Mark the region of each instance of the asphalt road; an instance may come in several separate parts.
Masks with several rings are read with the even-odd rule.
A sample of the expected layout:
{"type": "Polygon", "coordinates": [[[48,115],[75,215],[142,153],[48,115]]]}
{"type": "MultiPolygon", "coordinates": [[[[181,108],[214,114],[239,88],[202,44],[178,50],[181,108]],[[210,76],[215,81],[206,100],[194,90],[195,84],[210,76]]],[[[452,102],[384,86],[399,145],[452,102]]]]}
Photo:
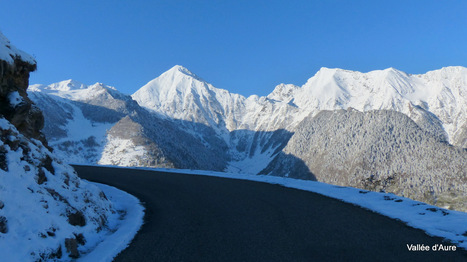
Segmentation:
{"type": "Polygon", "coordinates": [[[371,261],[467,261],[467,252],[458,249],[454,252],[427,251],[409,252],[406,244],[422,244],[431,246],[435,244],[445,243],[442,239],[430,237],[422,231],[408,227],[402,223],[361,208],[310,192],[302,191],[264,183],[212,177],[115,168],[74,166],[79,176],[88,180],[111,185],[137,196],[146,206],[145,223],[129,247],[120,254],[114,261],[371,261]]]}

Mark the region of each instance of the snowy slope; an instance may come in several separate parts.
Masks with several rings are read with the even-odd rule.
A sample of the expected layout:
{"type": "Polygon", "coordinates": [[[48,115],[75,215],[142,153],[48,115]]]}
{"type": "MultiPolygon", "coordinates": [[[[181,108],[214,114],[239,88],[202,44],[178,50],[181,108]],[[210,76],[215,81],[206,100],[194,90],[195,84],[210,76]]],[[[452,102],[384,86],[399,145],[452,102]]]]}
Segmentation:
{"type": "Polygon", "coordinates": [[[90,257],[104,261],[109,261],[128,245],[141,226],[143,221],[144,209],[136,198],[124,192],[99,184],[100,189],[91,183],[79,179],[73,169],[56,158],[37,140],[29,140],[17,132],[16,128],[0,117],[0,130],[2,134],[0,145],[0,249],[3,261],[69,261],[80,256],[80,261],[87,261],[90,257]],[[122,217],[123,212],[128,215],[122,217]]]}
{"type": "Polygon", "coordinates": [[[78,252],[85,252],[96,245],[109,231],[107,220],[116,215],[112,204],[98,188],[86,182],[81,181],[71,167],[59,161],[37,140],[29,140],[19,133],[6,119],[0,118],[0,129],[2,136],[0,143],[0,244],[0,252],[11,261],[34,261],[42,259],[59,259],[68,253],[72,256],[79,256],[71,250],[68,242],[78,241],[78,252]]]}

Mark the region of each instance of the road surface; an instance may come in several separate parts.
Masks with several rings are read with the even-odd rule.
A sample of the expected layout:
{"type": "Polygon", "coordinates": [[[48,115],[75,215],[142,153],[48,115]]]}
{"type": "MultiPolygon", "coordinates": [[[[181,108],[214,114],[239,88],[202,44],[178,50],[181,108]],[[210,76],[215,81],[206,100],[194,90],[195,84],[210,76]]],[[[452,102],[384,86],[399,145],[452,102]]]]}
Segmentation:
{"type": "Polygon", "coordinates": [[[340,201],[309,192],[263,183],[214,177],[117,168],[74,166],[81,178],[114,186],[136,196],[144,203],[146,210],[144,225],[129,247],[120,254],[114,261],[371,261],[467,261],[467,252],[458,249],[454,252],[408,251],[407,244],[422,244],[430,246],[441,243],[451,245],[438,238],[430,237],[422,231],[411,228],[400,222],[340,201]]]}

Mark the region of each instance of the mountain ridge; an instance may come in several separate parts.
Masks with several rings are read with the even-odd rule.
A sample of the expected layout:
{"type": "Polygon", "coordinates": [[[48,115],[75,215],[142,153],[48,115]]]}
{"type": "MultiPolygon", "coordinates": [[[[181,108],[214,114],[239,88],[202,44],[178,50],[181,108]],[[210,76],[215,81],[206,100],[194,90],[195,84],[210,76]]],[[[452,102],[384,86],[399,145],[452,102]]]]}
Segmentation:
{"type": "MultiPolygon", "coordinates": [[[[322,110],[346,109],[350,107],[361,111],[387,109],[402,112],[427,129],[431,129],[432,133],[456,145],[467,148],[467,138],[463,135],[467,126],[467,110],[461,106],[467,104],[467,68],[456,66],[430,71],[424,74],[408,74],[393,68],[371,71],[367,73],[340,69],[322,68],[301,87],[290,84],[280,84],[267,96],[259,97],[254,95],[247,98],[238,94],[231,93],[226,90],[217,88],[197,77],[198,84],[187,84],[175,78],[167,79],[165,73],[150,82],[172,83],[176,82],[176,87],[192,88],[202,86],[216,94],[206,95],[206,100],[219,102],[214,108],[207,103],[199,100],[183,100],[167,95],[161,96],[157,89],[165,90],[173,86],[160,84],[149,87],[156,92],[141,92],[149,88],[147,84],[131,95],[141,106],[160,113],[172,112],[167,115],[172,118],[202,122],[208,124],[212,122],[219,124],[219,119],[215,113],[223,113],[226,120],[226,128],[230,131],[244,128],[256,130],[268,130],[268,124],[271,119],[275,119],[276,125],[291,129],[312,112],[316,113],[322,110]],[[298,108],[300,112],[296,113],[296,121],[281,120],[279,116],[269,112],[272,117],[263,117],[259,120],[247,112],[254,112],[258,114],[263,111],[269,106],[276,110],[288,111],[293,110],[289,106],[298,108]],[[197,119],[190,113],[197,110],[205,113],[202,120],[197,119]],[[190,109],[188,114],[178,111],[179,108],[172,106],[174,104],[183,105],[185,110],[190,109]],[[443,124],[435,121],[430,113],[434,114],[443,124]],[[165,99],[163,104],[153,99],[161,99],[165,99]],[[207,107],[208,113],[203,112],[207,107]],[[228,109],[237,113],[231,113],[228,109]],[[444,108],[442,104],[449,108],[444,108]]],[[[177,66],[168,71],[174,70],[177,66]]]]}
{"type": "MultiPolygon", "coordinates": [[[[45,113],[52,111],[45,101],[61,99],[59,105],[66,117],[55,123],[46,115],[46,129],[55,130],[63,129],[63,133],[73,133],[67,129],[75,116],[84,116],[83,121],[96,130],[97,136],[67,141],[56,141],[53,134],[49,133],[52,146],[57,142],[58,151],[68,150],[67,156],[73,157],[73,152],[84,152],[91,148],[89,155],[95,156],[93,163],[120,165],[135,165],[201,169],[256,174],[286,175],[286,167],[296,173],[289,176],[305,179],[316,177],[323,180],[323,173],[331,169],[318,169],[319,174],[312,174],[317,170],[310,158],[314,154],[299,154],[290,148],[310,147],[304,141],[294,138],[310,129],[305,123],[316,125],[318,121],[310,121],[325,111],[354,111],[372,115],[372,111],[394,111],[403,115],[424,132],[414,128],[405,129],[396,125],[402,136],[412,137],[416,133],[424,139],[407,140],[413,149],[422,141],[430,141],[438,147],[448,143],[460,148],[467,148],[467,67],[448,67],[418,75],[408,74],[393,68],[363,73],[349,70],[322,68],[302,86],[280,84],[267,96],[252,95],[247,98],[212,85],[182,66],[175,66],[142,87],[131,96],[122,94],[116,89],[98,83],[85,88],[71,89],[65,86],[73,81],[63,82],[57,86],[33,86],[30,91],[32,97],[45,113]],[[129,128],[136,132],[136,136],[129,137],[123,133],[129,128]],[[61,124],[52,128],[47,128],[47,124],[52,125],[61,124]],[[274,160],[285,155],[285,160],[274,160]],[[281,168],[273,163],[285,164],[281,168]]],[[[382,114],[390,121],[404,118],[396,114],[382,114]]],[[[362,132],[369,132],[365,123],[359,123],[362,132]]],[[[333,148],[331,155],[340,156],[339,148],[333,148]]],[[[343,172],[342,179],[350,183],[349,174],[343,172]]],[[[317,141],[327,139],[325,133],[320,133],[317,141]]],[[[376,154],[389,155],[381,147],[376,154]]],[[[333,135],[346,139],[350,139],[333,131],[333,135]]],[[[349,118],[359,122],[362,117],[354,116],[349,118]]],[[[363,169],[358,169],[357,176],[363,175],[363,169]]],[[[427,201],[436,201],[436,197],[423,199],[427,201]]],[[[405,194],[409,191],[390,189],[405,194]]],[[[457,173],[462,182],[464,173],[457,173]]],[[[455,152],[463,158],[464,151],[455,152]]],[[[437,190],[437,197],[445,193],[437,190]]],[[[91,160],[82,158],[81,163],[91,160]]],[[[383,135],[374,133],[371,137],[383,135]]],[[[428,183],[436,183],[437,178],[428,183]]],[[[430,152],[429,157],[436,157],[430,152]]]]}

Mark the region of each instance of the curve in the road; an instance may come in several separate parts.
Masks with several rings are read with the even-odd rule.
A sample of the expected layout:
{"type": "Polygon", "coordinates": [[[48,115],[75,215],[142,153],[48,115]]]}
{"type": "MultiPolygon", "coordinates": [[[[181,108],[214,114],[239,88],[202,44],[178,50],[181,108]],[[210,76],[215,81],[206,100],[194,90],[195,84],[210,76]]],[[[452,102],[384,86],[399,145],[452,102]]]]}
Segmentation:
{"type": "Polygon", "coordinates": [[[422,244],[430,246],[441,243],[447,244],[440,238],[429,237],[423,231],[411,228],[400,222],[352,205],[314,193],[264,183],[215,177],[168,173],[144,170],[100,167],[74,166],[81,178],[114,186],[135,195],[144,203],[146,208],[145,223],[129,247],[120,254],[114,261],[467,261],[467,252],[458,249],[454,252],[408,251],[407,244],[422,244]]]}

